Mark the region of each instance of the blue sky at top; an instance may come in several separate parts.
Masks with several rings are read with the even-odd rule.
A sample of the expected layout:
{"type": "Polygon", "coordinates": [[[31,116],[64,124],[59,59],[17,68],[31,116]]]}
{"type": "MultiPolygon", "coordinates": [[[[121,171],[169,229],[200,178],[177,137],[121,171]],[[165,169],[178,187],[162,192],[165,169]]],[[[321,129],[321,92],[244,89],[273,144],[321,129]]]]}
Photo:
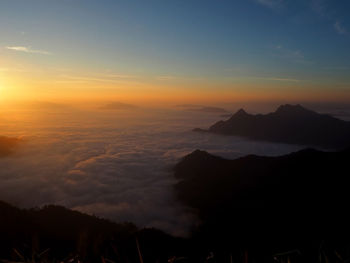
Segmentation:
{"type": "Polygon", "coordinates": [[[348,87],[350,83],[350,4],[350,0],[224,0],[220,1],[168,0],[130,1],[104,0],[0,0],[0,52],[7,56],[20,57],[37,64],[61,67],[82,68],[92,70],[112,70],[125,74],[195,78],[205,78],[209,80],[229,81],[234,80],[257,82],[261,81],[282,82],[304,82],[308,84],[348,87]],[[25,58],[20,50],[7,49],[9,47],[25,47],[31,50],[52,54],[48,57],[38,52],[32,56],[25,58]]]}

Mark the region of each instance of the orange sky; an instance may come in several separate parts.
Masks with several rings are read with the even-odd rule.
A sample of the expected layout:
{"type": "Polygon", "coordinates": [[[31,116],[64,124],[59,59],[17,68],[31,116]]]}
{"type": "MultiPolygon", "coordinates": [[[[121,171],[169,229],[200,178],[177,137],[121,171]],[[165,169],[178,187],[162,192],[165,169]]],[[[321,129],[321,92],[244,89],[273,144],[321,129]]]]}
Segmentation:
{"type": "Polygon", "coordinates": [[[131,103],[158,104],[201,103],[217,104],[223,102],[246,101],[276,101],[280,100],[293,102],[298,101],[336,101],[345,102],[350,100],[350,92],[341,86],[330,89],[328,84],[301,83],[294,81],[281,81],[261,79],[233,78],[229,79],[211,78],[199,78],[164,76],[134,76],[109,72],[93,72],[83,69],[65,70],[42,68],[34,64],[17,64],[12,61],[1,60],[0,75],[0,89],[2,101],[25,100],[70,101],[114,100],[131,103]]]}
{"type": "Polygon", "coordinates": [[[136,5],[126,1],[44,1],[34,0],[30,1],[5,1],[0,8],[0,35],[0,98],[1,102],[30,100],[53,101],[70,101],[113,100],[129,103],[143,103],[153,105],[187,103],[219,104],[224,102],[247,101],[272,101],[295,102],[312,101],[327,102],[332,101],[345,102],[350,101],[350,35],[347,3],[329,2],[329,8],[320,10],[301,1],[224,1],[219,4],[212,1],[203,1],[200,6],[194,1],[185,1],[182,6],[175,1],[140,2],[136,5]]]}

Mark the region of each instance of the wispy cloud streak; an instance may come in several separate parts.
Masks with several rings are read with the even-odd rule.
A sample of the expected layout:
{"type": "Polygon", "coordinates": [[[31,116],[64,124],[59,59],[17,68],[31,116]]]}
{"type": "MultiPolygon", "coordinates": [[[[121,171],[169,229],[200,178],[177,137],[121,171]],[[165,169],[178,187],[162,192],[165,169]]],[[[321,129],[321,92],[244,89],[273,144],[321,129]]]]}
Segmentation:
{"type": "Polygon", "coordinates": [[[6,49],[19,52],[30,53],[46,55],[50,55],[53,53],[43,50],[39,50],[31,49],[30,47],[20,46],[8,46],[4,48],[6,48],[6,49]]]}
{"type": "Polygon", "coordinates": [[[138,81],[136,81],[137,77],[138,76],[125,75],[113,74],[115,75],[93,75],[88,77],[79,75],[72,76],[70,75],[60,75],[56,82],[57,83],[89,83],[93,82],[110,83],[126,84],[135,85],[139,85],[143,83],[138,81]]]}
{"type": "Polygon", "coordinates": [[[311,3],[311,9],[321,17],[322,17],[330,21],[333,21],[333,25],[334,29],[338,34],[342,35],[346,35],[349,33],[348,32],[346,28],[338,19],[336,15],[336,14],[330,12],[329,9],[329,2],[328,4],[326,0],[313,0],[311,3]]]}
{"type": "Polygon", "coordinates": [[[176,77],[169,75],[162,75],[164,76],[159,76],[155,79],[160,80],[164,80],[164,81],[168,80],[172,80],[176,79],[176,77]]]}
{"type": "Polygon", "coordinates": [[[275,55],[278,57],[289,60],[290,61],[303,64],[309,64],[313,62],[306,60],[304,55],[302,51],[300,50],[294,50],[285,47],[281,45],[278,45],[273,47],[274,51],[275,49],[275,55]]]}
{"type": "Polygon", "coordinates": [[[271,81],[287,82],[300,82],[300,80],[291,78],[287,78],[275,77],[254,77],[252,78],[257,79],[271,81]]]}
{"type": "Polygon", "coordinates": [[[345,35],[349,33],[348,32],[346,28],[344,27],[340,21],[337,21],[334,23],[334,27],[337,33],[341,35],[345,35]]]}

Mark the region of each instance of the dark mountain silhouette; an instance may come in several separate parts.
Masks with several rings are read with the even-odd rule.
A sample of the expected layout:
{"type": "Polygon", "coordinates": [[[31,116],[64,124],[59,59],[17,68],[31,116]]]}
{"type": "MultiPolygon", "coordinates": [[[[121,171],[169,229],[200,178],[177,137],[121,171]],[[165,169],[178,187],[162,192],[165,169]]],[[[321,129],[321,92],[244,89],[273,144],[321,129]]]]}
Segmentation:
{"type": "MultiPolygon", "coordinates": [[[[175,167],[175,176],[179,181],[175,187],[178,199],[188,206],[196,210],[203,222],[197,233],[197,239],[220,249],[224,247],[242,246],[256,252],[260,258],[260,262],[265,262],[261,258],[270,256],[274,252],[297,248],[303,250],[306,254],[316,250],[315,246],[319,246],[321,240],[331,246],[342,250],[350,241],[350,216],[348,212],[350,197],[348,193],[350,186],[349,174],[350,150],[346,150],[338,152],[324,152],[311,149],[301,151],[278,157],[268,157],[251,155],[233,160],[228,160],[197,150],[183,158],[175,167]]],[[[316,262],[306,256],[309,262],[316,262]]],[[[243,116],[244,112],[238,113],[243,116]]]]}
{"type": "Polygon", "coordinates": [[[219,116],[221,117],[226,118],[228,118],[232,117],[233,114],[229,114],[231,113],[227,114],[223,114],[219,116]]]}
{"type": "Polygon", "coordinates": [[[9,155],[13,153],[15,148],[19,143],[21,140],[17,138],[12,138],[8,137],[0,136],[0,157],[8,156],[9,155]]]}
{"type": "Polygon", "coordinates": [[[0,259],[11,259],[17,261],[26,261],[18,257],[18,252],[29,261],[33,257],[36,262],[66,262],[77,254],[83,262],[112,262],[101,260],[101,257],[117,262],[140,263],[136,243],[137,238],[144,263],[153,262],[166,262],[171,255],[186,256],[188,262],[207,262],[206,257],[210,251],[214,252],[216,262],[229,262],[231,256],[233,262],[273,262],[273,257],[297,257],[299,262],[317,262],[319,256],[327,256],[328,262],[343,262],[350,257],[350,217],[348,213],[349,195],[348,164],[350,160],[350,150],[335,152],[325,152],[308,149],[280,157],[267,157],[251,155],[234,160],[227,160],[198,150],[183,158],[175,167],[175,175],[179,182],[174,186],[179,200],[197,212],[201,220],[200,226],[193,231],[193,236],[189,239],[174,238],[156,229],[139,229],[130,223],[119,224],[58,206],[51,205],[40,209],[20,209],[0,201],[0,259]]]}
{"type": "MultiPolygon", "coordinates": [[[[305,145],[314,146],[318,146],[331,149],[338,149],[350,146],[350,123],[325,114],[320,114],[305,108],[299,105],[282,105],[275,112],[264,115],[260,114],[256,115],[248,114],[242,109],[236,112],[232,117],[225,121],[220,121],[211,126],[207,131],[209,132],[227,135],[232,135],[246,137],[250,139],[284,143],[305,145]]],[[[206,131],[197,128],[193,131],[206,131]]]]}
{"type": "Polygon", "coordinates": [[[118,224],[110,221],[67,209],[60,206],[50,205],[40,209],[20,209],[1,201],[0,202],[0,259],[10,259],[18,261],[26,261],[17,254],[18,253],[32,262],[32,256],[41,257],[34,262],[56,262],[56,260],[69,260],[78,255],[83,262],[101,262],[102,256],[115,262],[139,262],[136,241],[137,237],[144,261],[145,262],[165,261],[171,256],[176,254],[177,249],[181,248],[180,239],[175,238],[156,229],[145,229],[139,230],[136,226],[131,223],[122,223],[118,224]],[[47,250],[42,256],[41,253],[47,250]]]}

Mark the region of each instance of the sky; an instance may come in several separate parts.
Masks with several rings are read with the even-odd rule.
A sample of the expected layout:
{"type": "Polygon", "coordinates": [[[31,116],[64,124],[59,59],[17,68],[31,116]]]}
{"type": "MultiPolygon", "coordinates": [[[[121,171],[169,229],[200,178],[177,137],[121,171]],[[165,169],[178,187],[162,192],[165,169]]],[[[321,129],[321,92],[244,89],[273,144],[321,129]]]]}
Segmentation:
{"type": "Polygon", "coordinates": [[[237,101],[320,101],[343,102],[350,101],[350,37],[350,0],[199,0],[150,0],[146,1],[90,0],[0,0],[0,101],[36,99],[52,101],[63,100],[115,100],[125,102],[171,103],[188,102],[215,103],[237,101]]]}

